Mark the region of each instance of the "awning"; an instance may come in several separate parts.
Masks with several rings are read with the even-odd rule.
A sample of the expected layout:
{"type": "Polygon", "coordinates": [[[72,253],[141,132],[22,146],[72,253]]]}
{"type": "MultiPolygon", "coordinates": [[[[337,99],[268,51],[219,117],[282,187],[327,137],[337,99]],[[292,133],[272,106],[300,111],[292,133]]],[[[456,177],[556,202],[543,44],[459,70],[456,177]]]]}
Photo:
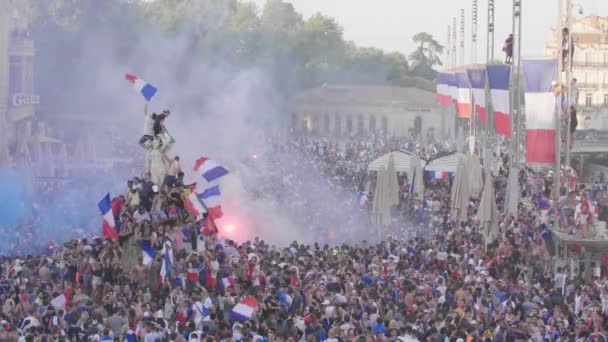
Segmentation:
{"type": "Polygon", "coordinates": [[[431,161],[426,167],[426,171],[441,172],[449,172],[453,173],[457,171],[459,159],[464,155],[458,153],[439,158],[431,161]]]}
{"type": "MultiPolygon", "coordinates": [[[[390,156],[393,156],[395,165],[395,170],[398,172],[404,172],[409,173],[410,171],[412,158],[410,154],[398,151],[394,151],[384,155],[375,160],[370,163],[368,167],[368,171],[373,171],[378,172],[383,165],[385,169],[387,169],[390,156]]],[[[424,168],[425,163],[422,159],[421,162],[424,168]]]]}

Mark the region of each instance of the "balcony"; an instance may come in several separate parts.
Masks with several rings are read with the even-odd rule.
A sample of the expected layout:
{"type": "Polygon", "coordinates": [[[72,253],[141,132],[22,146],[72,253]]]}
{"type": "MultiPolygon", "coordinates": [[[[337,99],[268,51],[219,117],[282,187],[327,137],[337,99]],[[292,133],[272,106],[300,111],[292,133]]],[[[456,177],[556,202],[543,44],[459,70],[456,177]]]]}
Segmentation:
{"type": "Polygon", "coordinates": [[[574,67],[593,68],[608,68],[608,62],[596,62],[578,61],[574,61],[573,64],[574,67]]]}
{"type": "Polygon", "coordinates": [[[579,81],[577,84],[579,89],[600,89],[600,88],[604,89],[608,89],[608,83],[600,82],[585,82],[587,83],[581,82],[579,81]]]}

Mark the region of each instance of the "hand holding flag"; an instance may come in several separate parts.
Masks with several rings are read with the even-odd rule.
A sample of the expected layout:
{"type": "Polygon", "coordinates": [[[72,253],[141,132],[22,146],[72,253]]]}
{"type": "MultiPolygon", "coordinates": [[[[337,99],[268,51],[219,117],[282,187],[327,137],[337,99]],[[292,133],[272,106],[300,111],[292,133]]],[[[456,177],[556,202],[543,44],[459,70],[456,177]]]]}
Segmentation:
{"type": "Polygon", "coordinates": [[[157,88],[153,86],[145,81],[132,74],[127,73],[125,76],[126,80],[130,82],[135,90],[141,94],[147,100],[145,101],[150,101],[152,97],[156,94],[157,88]]]}

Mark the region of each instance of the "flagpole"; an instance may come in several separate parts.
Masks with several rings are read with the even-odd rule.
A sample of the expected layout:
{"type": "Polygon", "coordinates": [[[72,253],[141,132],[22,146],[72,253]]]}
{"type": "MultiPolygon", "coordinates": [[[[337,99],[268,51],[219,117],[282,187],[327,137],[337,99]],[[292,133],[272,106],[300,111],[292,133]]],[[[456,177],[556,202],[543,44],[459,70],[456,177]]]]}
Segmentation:
{"type": "MultiPolygon", "coordinates": [[[[554,200],[553,205],[555,217],[553,227],[555,231],[560,231],[559,212],[559,201],[561,186],[561,118],[560,116],[562,104],[562,89],[559,87],[554,89],[555,99],[555,107],[554,111],[555,125],[555,161],[553,198],[554,200]]],[[[561,82],[561,71],[563,65],[561,55],[560,38],[562,18],[562,0],[559,0],[560,3],[558,16],[558,20],[555,31],[556,38],[557,60],[558,64],[556,76],[556,81],[561,82]]],[[[560,86],[558,82],[556,86],[560,86]]]]}
{"type": "Polygon", "coordinates": [[[521,128],[521,120],[522,116],[521,105],[521,86],[520,88],[521,80],[521,20],[522,0],[514,0],[513,15],[513,31],[517,33],[516,39],[513,40],[517,45],[517,49],[512,50],[518,54],[513,60],[515,62],[512,68],[515,70],[513,80],[517,83],[513,85],[517,90],[514,96],[514,107],[516,115],[515,122],[516,126],[513,132],[517,132],[515,139],[515,165],[517,166],[521,161],[520,155],[521,135],[522,135],[521,128]]]}

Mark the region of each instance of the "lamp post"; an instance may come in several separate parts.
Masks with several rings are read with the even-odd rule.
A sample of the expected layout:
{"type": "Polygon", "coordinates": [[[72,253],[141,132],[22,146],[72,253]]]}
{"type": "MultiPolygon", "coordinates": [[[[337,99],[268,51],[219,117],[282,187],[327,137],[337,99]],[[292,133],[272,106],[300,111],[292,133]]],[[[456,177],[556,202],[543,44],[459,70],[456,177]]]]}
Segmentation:
{"type": "Polygon", "coordinates": [[[487,43],[486,60],[489,64],[494,58],[494,0],[488,0],[487,21],[487,43]]]}
{"type": "Polygon", "coordinates": [[[515,45],[513,49],[514,56],[512,66],[512,85],[516,90],[513,95],[513,112],[514,116],[513,120],[513,134],[515,134],[515,138],[513,142],[514,160],[514,166],[518,165],[520,162],[521,129],[521,121],[522,117],[521,104],[521,35],[521,20],[522,0],[513,0],[513,42],[515,45]]]}

